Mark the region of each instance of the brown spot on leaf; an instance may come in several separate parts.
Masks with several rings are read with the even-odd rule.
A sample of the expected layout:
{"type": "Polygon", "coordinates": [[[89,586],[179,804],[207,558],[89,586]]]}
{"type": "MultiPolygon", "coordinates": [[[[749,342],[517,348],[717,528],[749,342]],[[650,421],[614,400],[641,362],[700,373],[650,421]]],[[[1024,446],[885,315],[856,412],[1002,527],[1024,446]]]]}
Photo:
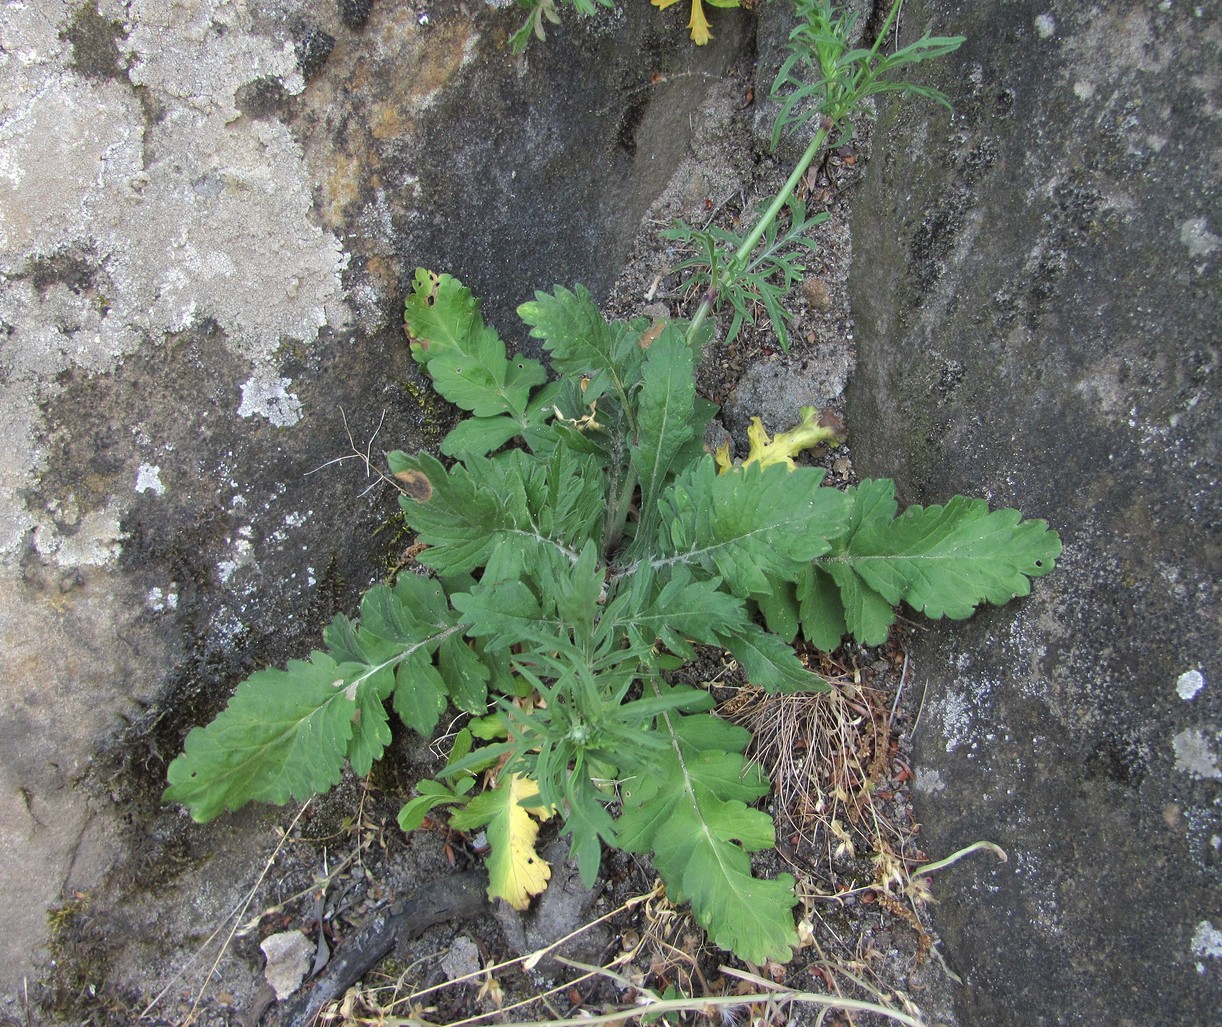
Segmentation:
{"type": "Polygon", "coordinates": [[[403,492],[417,502],[427,502],[431,497],[433,491],[431,483],[424,473],[410,469],[406,469],[395,474],[395,478],[400,482],[403,492]]]}
{"type": "Polygon", "coordinates": [[[666,327],[667,322],[663,320],[657,320],[641,337],[639,345],[642,350],[648,350],[653,342],[659,337],[666,327]]]}

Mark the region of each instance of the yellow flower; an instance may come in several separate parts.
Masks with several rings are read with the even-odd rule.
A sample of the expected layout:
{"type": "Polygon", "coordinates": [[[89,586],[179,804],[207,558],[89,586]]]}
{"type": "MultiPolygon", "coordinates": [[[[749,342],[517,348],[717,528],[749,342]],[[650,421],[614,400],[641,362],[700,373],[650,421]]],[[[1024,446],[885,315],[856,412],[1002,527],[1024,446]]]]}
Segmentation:
{"type": "MultiPolygon", "coordinates": [[[[701,0],[692,0],[691,16],[688,24],[693,42],[697,45],[706,45],[711,38],[710,25],[704,13],[701,0]]],[[[663,11],[679,0],[651,0],[652,4],[663,11]]]]}
{"type": "MultiPolygon", "coordinates": [[[[813,407],[801,407],[801,419],[798,425],[770,440],[760,418],[754,417],[748,431],[749,447],[748,457],[736,466],[744,466],[757,462],[763,467],[783,462],[792,471],[795,466],[793,456],[804,450],[814,448],[825,443],[837,442],[843,437],[837,424],[821,425],[819,411],[813,407]]],[[[730,460],[728,440],[717,450],[715,457],[720,474],[736,465],[730,460]]]]}

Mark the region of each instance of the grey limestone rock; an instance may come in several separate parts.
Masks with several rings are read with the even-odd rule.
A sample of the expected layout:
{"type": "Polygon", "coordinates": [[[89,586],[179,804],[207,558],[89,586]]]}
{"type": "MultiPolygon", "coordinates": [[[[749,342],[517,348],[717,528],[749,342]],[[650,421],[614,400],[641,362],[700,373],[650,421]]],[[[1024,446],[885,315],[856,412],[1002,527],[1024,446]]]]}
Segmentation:
{"type": "Polygon", "coordinates": [[[965,977],[958,1010],[964,1024],[1203,1024],[1222,1008],[1222,781],[1222,668],[1218,641],[1219,407],[1215,377],[1220,316],[1218,43],[1221,27],[1217,5],[912,0],[904,5],[904,41],[926,30],[969,37],[961,50],[922,78],[951,95],[956,114],[902,101],[883,105],[875,137],[889,140],[855,201],[853,296],[860,356],[848,397],[848,425],[860,473],[895,478],[904,501],[930,503],[964,491],[1048,520],[1064,536],[1064,558],[1029,600],[952,628],[936,625],[911,641],[917,692],[927,691],[917,738],[919,813],[931,859],[983,837],[1003,845],[1011,862],[962,865],[938,883],[938,918],[950,963],[965,977]]]}

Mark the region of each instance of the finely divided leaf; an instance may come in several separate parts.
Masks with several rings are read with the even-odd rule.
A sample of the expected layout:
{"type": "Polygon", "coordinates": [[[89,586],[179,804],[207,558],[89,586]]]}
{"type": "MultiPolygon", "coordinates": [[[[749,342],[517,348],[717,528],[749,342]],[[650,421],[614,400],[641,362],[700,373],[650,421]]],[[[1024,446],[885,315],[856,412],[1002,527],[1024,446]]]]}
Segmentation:
{"type": "Polygon", "coordinates": [[[207,728],[194,727],[185,740],[184,752],[169,765],[166,799],[187,805],[196,821],[207,822],[226,810],[235,810],[251,800],[282,804],[291,798],[304,799],[336,785],[353,730],[357,688],[349,688],[349,677],[366,669],[358,665],[336,663],[329,655],[315,651],[309,661],[291,660],[285,670],[271,669],[258,671],[241,684],[226,708],[207,728]]]}
{"type": "Polygon", "coordinates": [[[695,917],[718,945],[749,961],[762,963],[769,959],[787,960],[797,939],[791,911],[795,903],[792,877],[782,874],[772,881],[753,878],[748,852],[773,847],[776,836],[769,815],[746,805],[765,794],[769,788],[758,769],[747,769],[741,754],[749,735],[712,718],[669,714],[658,725],[669,733],[671,744],[652,773],[643,774],[624,785],[624,810],[616,826],[621,847],[632,852],[653,852],[654,862],[675,901],[690,900],[695,917]]]}

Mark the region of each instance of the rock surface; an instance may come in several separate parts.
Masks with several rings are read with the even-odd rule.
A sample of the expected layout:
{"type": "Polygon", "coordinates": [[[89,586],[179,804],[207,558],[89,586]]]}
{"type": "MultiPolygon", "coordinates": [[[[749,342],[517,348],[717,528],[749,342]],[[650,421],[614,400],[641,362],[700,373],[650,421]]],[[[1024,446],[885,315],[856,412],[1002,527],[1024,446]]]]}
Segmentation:
{"type": "Polygon", "coordinates": [[[582,280],[597,293],[611,284],[644,212],[685,154],[692,113],[744,45],[747,18],[727,11],[715,44],[694,53],[678,20],[613,14],[556,28],[553,45],[513,60],[503,45],[518,15],[479,6],[220,0],[43,2],[0,4],[0,506],[0,855],[11,872],[1,880],[0,994],[15,997],[36,974],[52,904],[82,908],[137,844],[145,866],[176,852],[195,878],[197,923],[214,913],[203,853],[267,843],[266,822],[249,812],[238,829],[197,829],[156,803],[166,768],[190,725],[206,721],[250,668],[306,652],[318,629],[396,558],[392,497],[351,448],[380,465],[384,449],[435,443],[450,414],[421,388],[402,340],[399,311],[412,270],[420,263],[453,272],[487,298],[485,314],[511,328],[510,311],[537,287],[582,280]]]}
{"type": "Polygon", "coordinates": [[[920,809],[931,859],[983,837],[1009,850],[1009,864],[961,864],[938,883],[938,917],[950,961],[967,983],[957,1008],[964,1024],[1204,1024],[1222,1008],[1222,667],[1219,663],[1219,408],[1215,375],[1220,314],[1218,45],[1222,29],[1216,5],[912,0],[904,5],[905,41],[926,30],[969,37],[961,51],[922,78],[951,95],[956,114],[902,102],[885,105],[875,135],[890,140],[855,201],[853,287],[859,355],[847,413],[855,463],[862,474],[896,477],[904,501],[933,503],[963,491],[1050,521],[1066,542],[1060,565],[1028,601],[959,625],[933,625],[913,640],[915,687],[926,695],[918,734],[920,809]]]}

